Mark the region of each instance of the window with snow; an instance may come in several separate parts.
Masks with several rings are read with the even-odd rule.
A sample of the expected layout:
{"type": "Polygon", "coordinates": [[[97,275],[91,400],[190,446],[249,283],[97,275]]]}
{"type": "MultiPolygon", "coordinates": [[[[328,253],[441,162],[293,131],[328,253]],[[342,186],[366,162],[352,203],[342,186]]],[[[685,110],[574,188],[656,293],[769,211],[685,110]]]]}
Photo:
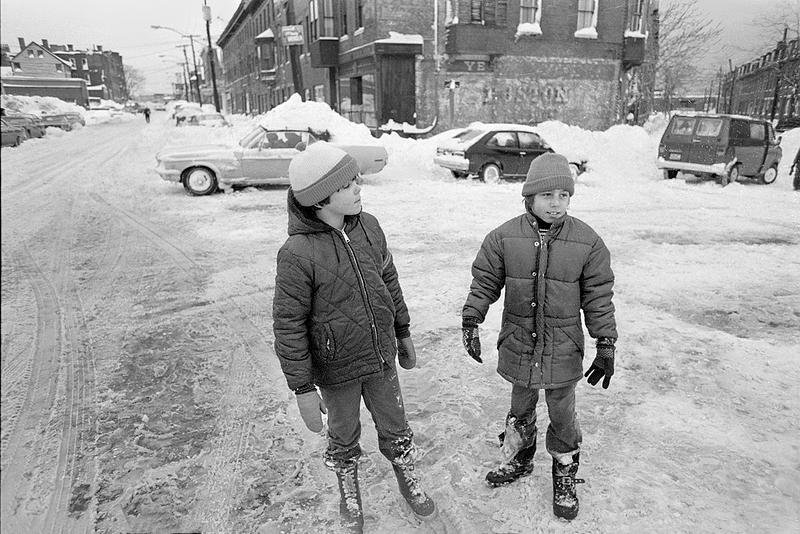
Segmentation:
{"type": "Polygon", "coordinates": [[[541,26],[541,0],[520,0],[520,20],[515,37],[518,38],[523,35],[539,35],[542,33],[541,26]]]}
{"type": "Polygon", "coordinates": [[[577,30],[574,35],[577,38],[582,38],[597,39],[598,36],[596,28],[597,24],[598,4],[599,0],[579,0],[578,5],[577,30]]]}
{"type": "Polygon", "coordinates": [[[43,51],[41,50],[37,50],[37,57],[39,58],[43,58],[44,56],[43,51]]]}
{"type": "Polygon", "coordinates": [[[483,24],[483,13],[484,9],[483,0],[470,0],[470,23],[476,23],[483,24]]]}
{"type": "Polygon", "coordinates": [[[364,0],[356,0],[355,7],[355,24],[356,28],[363,28],[364,24],[364,18],[363,20],[364,12],[364,0]]]}
{"type": "Polygon", "coordinates": [[[30,49],[28,51],[28,57],[30,58],[34,58],[35,56],[34,50],[30,49]]]}
{"type": "Polygon", "coordinates": [[[55,67],[57,72],[63,72],[63,66],[60,64],[56,64],[55,67]]]}
{"type": "Polygon", "coordinates": [[[88,61],[86,58],[82,58],[81,61],[81,69],[84,70],[88,70],[88,61]]]}
{"type": "Polygon", "coordinates": [[[628,31],[633,33],[644,34],[644,17],[646,0],[633,0],[633,3],[631,11],[631,16],[628,28],[628,31]]]}

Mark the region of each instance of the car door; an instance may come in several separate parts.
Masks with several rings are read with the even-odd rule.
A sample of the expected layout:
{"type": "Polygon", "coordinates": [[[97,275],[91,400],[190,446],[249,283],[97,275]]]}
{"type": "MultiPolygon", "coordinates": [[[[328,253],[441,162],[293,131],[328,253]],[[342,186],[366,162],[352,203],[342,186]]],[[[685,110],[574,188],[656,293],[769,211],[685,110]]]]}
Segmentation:
{"type": "Polygon", "coordinates": [[[693,134],[689,161],[696,164],[709,165],[715,163],[717,148],[722,141],[724,120],[722,117],[697,117],[696,124],[693,134]]]}
{"type": "Polygon", "coordinates": [[[521,132],[517,132],[520,149],[520,158],[519,174],[526,175],[532,161],[540,155],[548,151],[546,144],[539,135],[532,132],[521,132]]]}
{"type": "Polygon", "coordinates": [[[741,162],[740,173],[745,176],[755,176],[759,174],[763,162],[766,155],[766,123],[758,121],[746,121],[746,128],[743,133],[746,133],[746,137],[742,140],[741,145],[737,147],[736,154],[737,158],[741,162]]]}
{"type": "Polygon", "coordinates": [[[782,155],[782,149],[780,145],[780,139],[776,138],[774,130],[771,123],[766,123],[767,133],[767,139],[766,156],[762,166],[761,173],[772,166],[780,162],[782,155]]]}
{"type": "Polygon", "coordinates": [[[288,177],[288,168],[291,161],[300,151],[295,147],[297,143],[303,140],[307,143],[307,132],[268,131],[252,141],[251,145],[242,149],[240,157],[243,175],[248,183],[287,183],[288,177]],[[297,142],[291,143],[296,138],[297,142]]]}
{"type": "Polygon", "coordinates": [[[505,176],[514,176],[520,174],[521,162],[521,152],[518,141],[516,132],[510,131],[496,131],[485,143],[486,158],[487,162],[495,161],[499,163],[505,176]]]}

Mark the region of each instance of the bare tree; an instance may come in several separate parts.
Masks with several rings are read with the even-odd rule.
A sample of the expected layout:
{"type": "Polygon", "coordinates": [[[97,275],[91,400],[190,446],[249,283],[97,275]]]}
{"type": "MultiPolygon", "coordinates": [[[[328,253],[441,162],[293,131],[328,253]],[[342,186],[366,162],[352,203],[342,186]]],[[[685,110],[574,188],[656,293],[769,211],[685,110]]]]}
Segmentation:
{"type": "Polygon", "coordinates": [[[800,37],[800,0],[779,0],[769,8],[753,22],[753,25],[761,30],[765,36],[782,36],[785,28],[787,31],[787,39],[790,40],[800,37]]]}
{"type": "Polygon", "coordinates": [[[697,0],[670,0],[662,3],[659,15],[659,48],[656,66],[656,86],[662,91],[667,104],[667,109],[671,109],[672,99],[676,93],[695,77],[699,71],[698,65],[707,52],[719,44],[723,27],[698,10],[697,0]]]}
{"type": "Polygon", "coordinates": [[[145,79],[139,70],[129,65],[124,65],[125,82],[128,98],[132,98],[137,95],[139,91],[142,87],[145,79]]]}

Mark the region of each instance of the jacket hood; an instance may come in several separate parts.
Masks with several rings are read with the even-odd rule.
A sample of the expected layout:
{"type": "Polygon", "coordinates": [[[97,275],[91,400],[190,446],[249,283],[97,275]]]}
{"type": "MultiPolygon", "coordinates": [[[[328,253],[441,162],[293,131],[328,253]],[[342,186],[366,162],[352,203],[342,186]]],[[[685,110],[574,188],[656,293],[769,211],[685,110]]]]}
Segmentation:
{"type": "MultiPolygon", "coordinates": [[[[296,199],[291,188],[289,187],[287,195],[288,227],[288,233],[290,236],[298,234],[309,234],[327,232],[334,230],[331,226],[313,216],[308,215],[313,212],[313,208],[303,208],[296,199]]],[[[345,230],[347,231],[355,225],[359,219],[359,214],[352,216],[345,216],[345,230]]]]}

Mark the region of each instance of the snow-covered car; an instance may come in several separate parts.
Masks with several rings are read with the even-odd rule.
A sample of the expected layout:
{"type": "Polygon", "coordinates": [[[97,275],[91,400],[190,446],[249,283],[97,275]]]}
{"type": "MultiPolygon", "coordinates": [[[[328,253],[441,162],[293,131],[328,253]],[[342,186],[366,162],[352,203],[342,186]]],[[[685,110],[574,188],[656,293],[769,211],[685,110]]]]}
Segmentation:
{"type": "Polygon", "coordinates": [[[185,126],[195,126],[218,127],[225,127],[230,126],[230,124],[221,113],[203,113],[202,114],[192,115],[186,118],[184,122],[185,126]]]}
{"type": "MultiPolygon", "coordinates": [[[[532,160],[546,152],[554,152],[551,146],[531,126],[515,124],[474,123],[452,136],[441,141],[437,148],[434,163],[450,170],[456,178],[465,178],[470,175],[476,175],[483,181],[493,183],[505,178],[516,179],[524,179],[532,160]]],[[[586,170],[586,160],[576,161],[570,160],[570,167],[574,178],[586,170]]]]}
{"type": "Polygon", "coordinates": [[[70,131],[79,125],[81,126],[85,126],[85,120],[81,114],[76,112],[62,112],[64,113],[43,114],[41,118],[43,123],[46,127],[55,127],[70,131]]]}
{"type": "Polygon", "coordinates": [[[2,135],[2,146],[18,146],[28,138],[24,126],[7,123],[4,116],[0,121],[0,131],[2,135]]]}
{"type": "MultiPolygon", "coordinates": [[[[239,141],[238,145],[203,145],[164,149],[156,155],[157,165],[155,170],[164,180],[181,183],[190,194],[198,196],[211,194],[219,187],[229,187],[259,185],[288,185],[288,170],[291,160],[307,146],[318,141],[322,135],[299,129],[269,129],[259,125],[239,141]]],[[[388,157],[386,149],[380,145],[331,143],[347,152],[356,159],[362,174],[377,173],[385,167],[388,157]]]]}
{"type": "Polygon", "coordinates": [[[44,136],[46,128],[41,118],[37,115],[26,113],[9,113],[4,117],[7,123],[23,127],[25,130],[28,138],[40,138],[44,136]]]}

